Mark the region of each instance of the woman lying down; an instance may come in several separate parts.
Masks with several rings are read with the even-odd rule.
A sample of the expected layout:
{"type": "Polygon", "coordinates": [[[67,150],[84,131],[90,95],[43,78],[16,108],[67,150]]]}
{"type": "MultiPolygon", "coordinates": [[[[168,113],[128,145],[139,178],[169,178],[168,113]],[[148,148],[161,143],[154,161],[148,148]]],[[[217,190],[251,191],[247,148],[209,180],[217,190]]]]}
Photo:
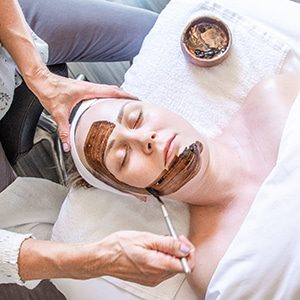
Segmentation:
{"type": "Polygon", "coordinates": [[[275,76],[256,85],[250,92],[241,108],[221,134],[211,139],[204,137],[185,120],[171,111],[141,101],[108,99],[94,101],[81,115],[76,124],[73,149],[73,154],[85,170],[79,172],[84,176],[93,176],[95,180],[101,181],[119,191],[132,194],[145,201],[149,195],[149,187],[161,196],[188,203],[190,207],[191,220],[189,237],[196,247],[196,266],[189,278],[189,283],[200,298],[204,297],[209,282],[218,264],[240,227],[247,214],[259,188],[276,163],[281,136],[291,107],[299,91],[300,85],[300,74],[290,73],[275,76]]]}

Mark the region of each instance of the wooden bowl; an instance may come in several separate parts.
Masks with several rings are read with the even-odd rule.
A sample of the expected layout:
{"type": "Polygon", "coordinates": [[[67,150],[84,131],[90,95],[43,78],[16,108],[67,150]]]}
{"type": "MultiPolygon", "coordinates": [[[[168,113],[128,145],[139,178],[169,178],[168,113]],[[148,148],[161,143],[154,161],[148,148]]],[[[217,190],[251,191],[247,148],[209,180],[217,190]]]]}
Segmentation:
{"type": "Polygon", "coordinates": [[[196,65],[203,67],[211,67],[220,64],[228,55],[230,51],[232,43],[232,36],[229,27],[219,18],[212,16],[200,16],[189,22],[182,33],[181,42],[181,48],[187,60],[196,65]]]}

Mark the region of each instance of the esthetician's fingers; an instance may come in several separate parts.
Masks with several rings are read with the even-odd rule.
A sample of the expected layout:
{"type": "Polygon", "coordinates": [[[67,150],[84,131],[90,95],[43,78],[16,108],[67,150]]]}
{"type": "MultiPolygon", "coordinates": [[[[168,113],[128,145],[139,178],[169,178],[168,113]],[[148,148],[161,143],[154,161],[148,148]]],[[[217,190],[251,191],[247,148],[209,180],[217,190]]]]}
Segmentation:
{"type": "Polygon", "coordinates": [[[84,81],[80,81],[79,83],[79,87],[81,91],[81,99],[103,98],[120,98],[137,99],[137,97],[130,94],[118,87],[113,85],[99,84],[92,83],[84,81]]]}
{"type": "MultiPolygon", "coordinates": [[[[171,237],[166,237],[146,232],[128,231],[120,231],[112,234],[93,246],[97,247],[88,255],[95,258],[89,260],[88,269],[93,273],[89,274],[89,278],[107,275],[149,286],[154,286],[178,273],[183,273],[183,269],[180,258],[187,257],[189,264],[192,253],[188,254],[189,250],[182,246],[183,242],[176,240],[171,237]]],[[[190,264],[190,268],[193,269],[194,265],[190,264]]]]}
{"type": "Polygon", "coordinates": [[[152,243],[151,247],[156,250],[179,258],[182,257],[187,256],[191,253],[190,252],[194,250],[194,247],[191,242],[190,242],[185,238],[186,239],[177,240],[172,237],[168,236],[156,236],[156,238],[152,243]]]}
{"type": "Polygon", "coordinates": [[[184,235],[180,235],[179,238],[178,238],[181,243],[181,245],[185,245],[181,247],[188,248],[190,249],[189,253],[194,252],[195,250],[194,246],[184,235]]]}
{"type": "Polygon", "coordinates": [[[162,268],[171,272],[183,272],[183,268],[179,258],[183,257],[187,257],[190,268],[193,270],[194,266],[194,247],[191,242],[190,242],[185,238],[180,239],[182,240],[177,240],[171,237],[156,236],[153,240],[150,246],[152,250],[156,250],[157,254],[156,255],[158,260],[158,255],[160,255],[160,263],[162,268]]]}
{"type": "Polygon", "coordinates": [[[182,243],[191,249],[188,256],[187,257],[188,263],[192,271],[194,269],[195,265],[195,248],[194,246],[185,236],[181,235],[180,234],[179,239],[181,242],[182,243]]]}
{"type": "Polygon", "coordinates": [[[83,100],[86,100],[94,98],[124,98],[135,99],[137,98],[124,91],[116,86],[92,83],[63,77],[52,73],[47,69],[37,74],[34,81],[27,82],[30,88],[39,99],[44,108],[52,115],[58,126],[59,135],[64,146],[64,150],[67,151],[70,149],[69,137],[70,131],[68,121],[72,110],[76,104],[83,100]]]}
{"type": "Polygon", "coordinates": [[[63,115],[60,117],[56,117],[56,121],[57,123],[59,136],[61,140],[63,147],[64,152],[66,152],[70,151],[70,136],[69,138],[70,132],[70,127],[69,120],[67,116],[68,115],[63,115]]]}
{"type": "Polygon", "coordinates": [[[136,97],[129,94],[116,86],[105,85],[101,84],[96,84],[88,82],[82,81],[77,81],[69,79],[67,82],[76,83],[76,88],[71,90],[72,84],[69,91],[67,95],[60,99],[57,97],[56,101],[61,101],[56,104],[58,104],[52,112],[52,114],[57,123],[59,135],[62,142],[64,151],[66,152],[70,150],[70,136],[69,138],[70,131],[69,122],[68,122],[70,114],[74,106],[80,101],[95,98],[123,98],[136,99],[136,97]]]}

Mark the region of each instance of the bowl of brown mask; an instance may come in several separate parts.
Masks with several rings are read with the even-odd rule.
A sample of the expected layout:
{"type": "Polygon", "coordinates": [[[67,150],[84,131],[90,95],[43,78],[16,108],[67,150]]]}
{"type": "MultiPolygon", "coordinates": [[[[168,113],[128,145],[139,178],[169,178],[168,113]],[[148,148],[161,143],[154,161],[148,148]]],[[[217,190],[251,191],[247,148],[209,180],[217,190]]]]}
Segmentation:
{"type": "Polygon", "coordinates": [[[194,19],[186,26],[183,32],[181,40],[181,47],[184,54],[188,61],[202,67],[210,67],[215,66],[222,62],[228,55],[232,42],[232,36],[229,28],[221,19],[211,16],[202,16],[194,19]]]}

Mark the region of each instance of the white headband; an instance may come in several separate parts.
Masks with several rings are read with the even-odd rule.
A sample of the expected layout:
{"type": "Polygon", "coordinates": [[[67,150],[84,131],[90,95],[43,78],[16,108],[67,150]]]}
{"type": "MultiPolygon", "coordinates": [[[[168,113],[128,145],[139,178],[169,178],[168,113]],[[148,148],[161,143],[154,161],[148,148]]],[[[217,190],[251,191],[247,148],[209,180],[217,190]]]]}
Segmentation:
{"type": "Polygon", "coordinates": [[[93,99],[86,101],[82,102],[73,119],[71,125],[70,135],[71,153],[73,160],[78,172],[84,180],[92,186],[99,189],[111,192],[116,194],[123,195],[129,195],[122,192],[104,183],[95,177],[83,164],[79,156],[76,148],[75,139],[75,132],[77,124],[80,118],[85,111],[92,106],[98,102],[104,100],[100,99],[93,99]]]}

